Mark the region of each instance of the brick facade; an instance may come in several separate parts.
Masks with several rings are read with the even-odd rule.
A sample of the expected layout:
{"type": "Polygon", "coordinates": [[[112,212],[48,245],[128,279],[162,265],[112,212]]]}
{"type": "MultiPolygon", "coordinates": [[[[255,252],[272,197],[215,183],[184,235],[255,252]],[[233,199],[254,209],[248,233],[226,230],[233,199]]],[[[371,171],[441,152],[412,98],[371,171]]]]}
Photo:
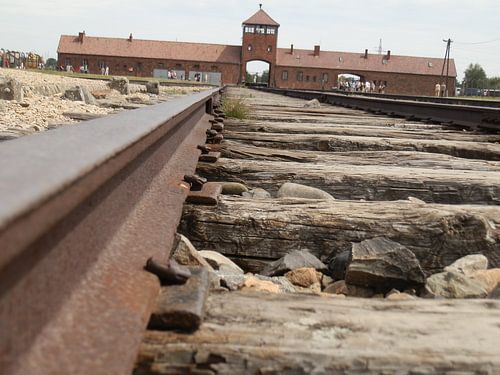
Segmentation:
{"type": "MultiPolygon", "coordinates": [[[[253,61],[263,61],[269,63],[269,85],[273,87],[297,89],[328,90],[338,87],[338,75],[343,74],[352,74],[360,76],[362,81],[381,82],[385,85],[385,93],[416,95],[434,95],[434,85],[443,81],[441,74],[442,59],[391,55],[390,51],[385,55],[361,54],[345,52],[321,51],[319,45],[312,50],[281,49],[277,48],[279,25],[261,8],[257,13],[243,23],[243,37],[241,46],[135,40],[131,36],[127,39],[88,37],[83,32],[76,36],[61,36],[58,51],[58,64],[63,67],[70,65],[76,68],[86,64],[90,73],[97,74],[101,73],[101,65],[108,65],[110,75],[120,75],[144,77],[153,76],[154,69],[169,69],[177,71],[184,71],[184,79],[189,78],[189,72],[216,72],[222,74],[222,84],[240,84],[245,82],[247,63],[253,61]]],[[[455,92],[456,69],[452,59],[448,90],[451,95],[455,92]]]]}

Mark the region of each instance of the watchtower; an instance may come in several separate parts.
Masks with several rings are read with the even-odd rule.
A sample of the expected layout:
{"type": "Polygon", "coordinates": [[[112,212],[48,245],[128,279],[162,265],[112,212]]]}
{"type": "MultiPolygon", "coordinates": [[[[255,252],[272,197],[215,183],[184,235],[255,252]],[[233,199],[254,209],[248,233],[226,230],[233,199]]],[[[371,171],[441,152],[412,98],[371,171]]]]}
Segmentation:
{"type": "Polygon", "coordinates": [[[242,56],[241,77],[240,82],[244,82],[246,77],[247,63],[251,61],[263,61],[269,63],[269,86],[274,86],[274,68],[276,63],[278,31],[280,25],[269,16],[262,8],[262,4],[259,4],[260,9],[251,17],[242,23],[243,28],[242,49],[242,56]]]}

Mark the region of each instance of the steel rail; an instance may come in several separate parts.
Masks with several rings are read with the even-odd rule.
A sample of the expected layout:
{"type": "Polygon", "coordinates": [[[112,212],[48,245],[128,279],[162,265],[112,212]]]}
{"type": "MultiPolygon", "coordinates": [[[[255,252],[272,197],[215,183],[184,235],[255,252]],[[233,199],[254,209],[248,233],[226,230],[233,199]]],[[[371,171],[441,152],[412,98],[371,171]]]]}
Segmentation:
{"type": "Polygon", "coordinates": [[[182,181],[185,174],[194,173],[200,152],[195,147],[205,142],[213,102],[218,99],[220,89],[214,89],[160,104],[1,143],[0,148],[0,321],[0,372],[8,374],[124,374],[132,371],[142,336],[159,290],[158,278],[142,269],[150,256],[165,261],[169,255],[189,187],[182,181]]]}
{"type": "Polygon", "coordinates": [[[353,92],[337,90],[333,90],[332,92],[338,94],[350,96],[362,96],[384,98],[388,99],[405,100],[446,104],[450,104],[470,106],[500,108],[500,100],[495,101],[493,100],[488,100],[468,99],[465,97],[445,97],[423,96],[410,95],[390,94],[373,93],[353,92]]]}
{"type": "Polygon", "coordinates": [[[308,100],[317,99],[321,102],[393,116],[403,117],[414,120],[420,120],[431,121],[476,130],[500,131],[500,108],[493,108],[447,104],[406,100],[400,100],[377,97],[359,96],[329,93],[318,91],[294,90],[271,88],[255,88],[259,90],[308,100]]]}

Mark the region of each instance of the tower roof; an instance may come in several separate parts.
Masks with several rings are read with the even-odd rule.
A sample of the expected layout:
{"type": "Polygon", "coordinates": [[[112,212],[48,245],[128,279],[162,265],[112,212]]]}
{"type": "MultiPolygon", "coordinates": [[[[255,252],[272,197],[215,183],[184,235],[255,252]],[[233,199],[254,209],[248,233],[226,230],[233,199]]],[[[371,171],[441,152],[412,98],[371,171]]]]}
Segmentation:
{"type": "Polygon", "coordinates": [[[260,10],[255,13],[255,14],[245,21],[244,20],[243,24],[251,25],[255,25],[274,26],[279,27],[280,25],[269,16],[264,10],[260,9],[260,10]]]}

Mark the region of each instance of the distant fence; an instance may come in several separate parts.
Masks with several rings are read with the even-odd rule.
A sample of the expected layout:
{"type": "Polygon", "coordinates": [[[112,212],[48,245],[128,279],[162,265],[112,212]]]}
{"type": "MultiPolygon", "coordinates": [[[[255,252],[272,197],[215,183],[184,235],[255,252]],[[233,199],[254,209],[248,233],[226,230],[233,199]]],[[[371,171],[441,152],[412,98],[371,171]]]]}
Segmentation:
{"type": "Polygon", "coordinates": [[[7,68],[21,68],[35,69],[44,67],[44,62],[43,57],[39,55],[31,52],[26,52],[14,51],[6,50],[2,48],[0,51],[0,67],[7,68]]]}

